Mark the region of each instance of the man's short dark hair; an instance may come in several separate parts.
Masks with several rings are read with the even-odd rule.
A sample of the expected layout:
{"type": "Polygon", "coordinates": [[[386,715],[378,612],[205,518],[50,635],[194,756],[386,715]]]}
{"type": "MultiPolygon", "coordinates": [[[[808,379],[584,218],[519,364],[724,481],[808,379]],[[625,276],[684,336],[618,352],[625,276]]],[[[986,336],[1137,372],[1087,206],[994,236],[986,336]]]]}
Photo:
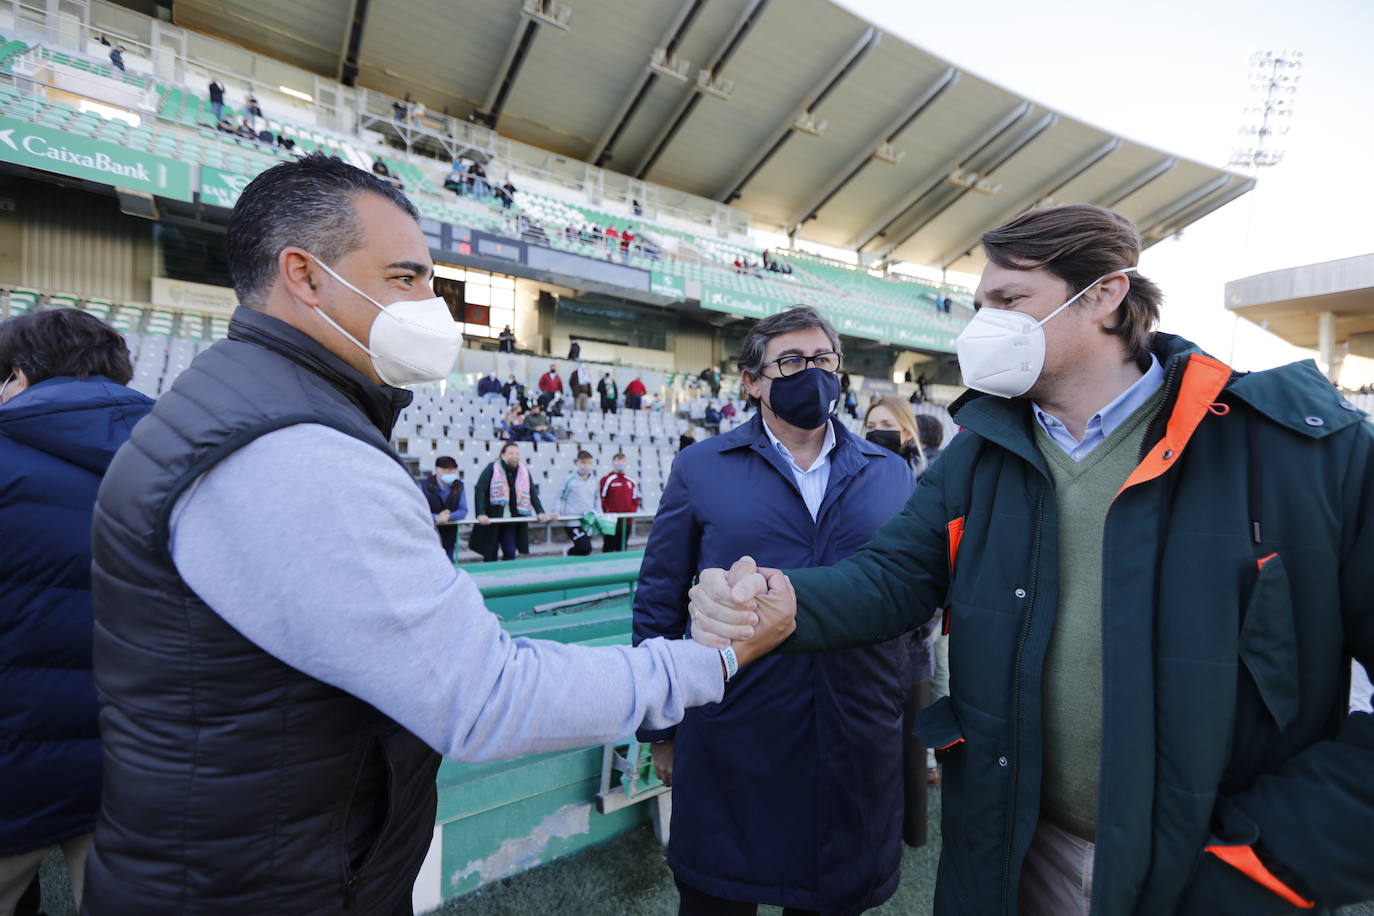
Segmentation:
{"type": "Polygon", "coordinates": [[[943,442],[944,434],[943,424],[935,417],[927,414],[916,414],[915,420],[918,431],[918,438],[920,446],[924,449],[939,448],[943,442]]]}
{"type": "Polygon", "coordinates": [[[353,203],[358,193],[369,192],[388,199],[418,221],[418,212],[406,197],[392,185],[337,158],[317,153],[269,168],[252,180],[240,195],[227,226],[228,262],[238,300],[247,307],[262,308],[264,295],[277,277],[277,259],[284,248],[297,245],[331,266],[364,243],[353,203]]]}
{"type": "MultiPolygon", "coordinates": [[[[980,241],[989,260],[1003,268],[1013,270],[1043,269],[1066,283],[1073,295],[1107,274],[1138,265],[1143,242],[1134,222],[1117,212],[1092,204],[1066,204],[1028,211],[997,228],[984,233],[980,241]]],[[[1115,324],[1103,330],[1120,338],[1129,358],[1145,370],[1150,364],[1149,353],[1164,296],[1158,286],[1137,272],[1125,274],[1130,287],[1117,311],[1115,324]]]]}
{"type": "Polygon", "coordinates": [[[89,313],[73,308],[60,308],[33,312],[0,323],[0,377],[7,376],[16,369],[22,371],[31,385],[56,377],[72,376],[81,379],[100,375],[122,385],[129,383],[133,373],[130,355],[124,337],[89,313]]]}
{"type": "Polygon", "coordinates": [[[454,458],[447,456],[441,456],[435,459],[435,466],[440,468],[453,469],[457,469],[457,464],[454,458]]]}
{"type": "Polygon", "coordinates": [[[580,461],[584,460],[593,459],[592,454],[584,450],[582,450],[577,453],[576,461],[580,461]]]}

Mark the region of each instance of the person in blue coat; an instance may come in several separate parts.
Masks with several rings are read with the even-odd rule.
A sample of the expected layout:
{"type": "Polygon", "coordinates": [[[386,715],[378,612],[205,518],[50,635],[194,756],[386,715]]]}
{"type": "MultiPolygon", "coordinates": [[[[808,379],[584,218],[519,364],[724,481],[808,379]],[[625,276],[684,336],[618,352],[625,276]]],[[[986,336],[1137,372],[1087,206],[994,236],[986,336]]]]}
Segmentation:
{"type": "Polygon", "coordinates": [[[4,535],[0,556],[0,785],[0,912],[10,912],[51,847],[63,848],[77,901],[100,803],[101,751],[92,670],[91,523],[98,487],[112,457],[154,402],[126,386],[132,374],[128,349],[119,334],[88,313],[66,308],[32,313],[0,323],[0,527],[4,535]]]}
{"type": "MultiPolygon", "coordinates": [[[[783,906],[787,912],[857,913],[888,900],[899,882],[903,797],[901,764],[903,703],[908,654],[902,641],[862,649],[764,658],[729,682],[722,702],[690,711],[675,731],[641,731],[640,740],[651,741],[656,770],[674,793],[667,861],[678,883],[681,914],[753,912],[757,903],[783,906]]],[[[760,566],[787,568],[825,565],[850,555],[904,504],[914,487],[912,474],[897,454],[850,434],[833,414],[840,396],[841,343],[830,324],[811,308],[796,308],[764,319],[745,337],[739,362],[748,392],[761,406],[748,423],[681,452],[676,459],[646,549],[634,603],[634,640],[689,633],[687,593],[697,572],[749,553],[760,566]]]]}

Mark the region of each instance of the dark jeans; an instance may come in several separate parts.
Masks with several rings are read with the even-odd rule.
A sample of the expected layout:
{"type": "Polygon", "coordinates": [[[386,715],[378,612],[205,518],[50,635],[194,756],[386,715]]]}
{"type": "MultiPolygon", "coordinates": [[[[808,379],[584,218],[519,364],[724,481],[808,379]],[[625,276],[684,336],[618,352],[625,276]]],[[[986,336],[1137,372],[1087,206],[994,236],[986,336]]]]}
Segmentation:
{"type": "Polygon", "coordinates": [[[498,526],[497,539],[482,555],[484,562],[491,562],[497,560],[498,548],[503,560],[513,560],[518,558],[518,532],[516,524],[504,524],[498,526]]]}
{"type": "MultiPolygon", "coordinates": [[[[757,912],[758,904],[733,901],[713,896],[692,888],[675,878],[680,899],[678,916],[754,916],[757,912]]],[[[783,916],[818,916],[818,911],[800,909],[788,907],[783,909],[783,916]]]]}
{"type": "Polygon", "coordinates": [[[441,545],[450,561],[453,560],[458,534],[458,526],[454,525],[435,526],[438,534],[441,545]]]}
{"type": "Polygon", "coordinates": [[[607,553],[627,550],[630,526],[630,519],[622,518],[616,520],[616,533],[604,535],[603,546],[603,552],[607,553]]]}
{"type": "Polygon", "coordinates": [[[637,410],[641,409],[642,401],[642,396],[637,394],[626,394],[624,400],[626,409],[637,410]]]}
{"type": "Polygon", "coordinates": [[[616,412],[616,401],[613,399],[608,399],[604,397],[601,400],[600,404],[603,414],[609,412],[616,412]]]}

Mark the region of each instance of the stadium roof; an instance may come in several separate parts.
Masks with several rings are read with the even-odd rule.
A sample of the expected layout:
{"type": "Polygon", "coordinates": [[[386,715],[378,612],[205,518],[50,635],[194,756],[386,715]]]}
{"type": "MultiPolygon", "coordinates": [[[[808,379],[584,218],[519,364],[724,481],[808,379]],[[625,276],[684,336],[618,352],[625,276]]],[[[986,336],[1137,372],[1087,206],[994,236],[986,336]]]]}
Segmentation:
{"type": "Polygon", "coordinates": [[[408,92],[432,109],[481,120],[508,137],[702,197],[736,203],[767,225],[799,229],[802,238],[898,260],[973,272],[981,268],[978,234],[1040,202],[1095,202],[1118,209],[1139,223],[1148,246],[1250,190],[1252,178],[1169,154],[1071,118],[954,66],[826,0],[466,0],[294,0],[165,0],[176,22],[343,81],[398,96],[408,92]]]}
{"type": "Polygon", "coordinates": [[[1321,315],[1331,314],[1332,345],[1362,337],[1360,349],[1374,357],[1374,257],[1373,253],[1354,257],[1269,272],[1228,282],[1225,288],[1226,307],[1293,344],[1302,347],[1317,347],[1320,343],[1319,330],[1321,315]]]}

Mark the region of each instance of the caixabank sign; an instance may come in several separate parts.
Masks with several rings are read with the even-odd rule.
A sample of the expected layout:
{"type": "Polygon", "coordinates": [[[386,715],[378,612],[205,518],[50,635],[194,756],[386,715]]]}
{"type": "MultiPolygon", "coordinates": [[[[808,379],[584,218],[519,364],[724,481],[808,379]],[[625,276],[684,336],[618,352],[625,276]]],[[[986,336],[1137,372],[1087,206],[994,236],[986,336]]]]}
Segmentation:
{"type": "Polygon", "coordinates": [[[18,120],[0,117],[0,160],[73,177],[189,202],[192,198],[191,168],[188,164],[18,120]]]}

